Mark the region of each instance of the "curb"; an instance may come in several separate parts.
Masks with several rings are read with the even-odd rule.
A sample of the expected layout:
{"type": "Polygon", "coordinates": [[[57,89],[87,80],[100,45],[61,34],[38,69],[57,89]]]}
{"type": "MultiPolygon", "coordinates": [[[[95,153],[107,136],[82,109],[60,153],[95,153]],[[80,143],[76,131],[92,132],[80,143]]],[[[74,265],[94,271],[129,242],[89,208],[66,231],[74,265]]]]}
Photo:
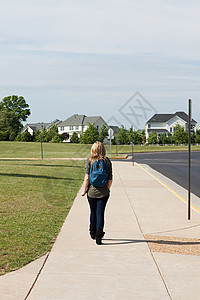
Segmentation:
{"type": "Polygon", "coordinates": [[[127,159],[128,157],[128,155],[123,155],[125,156],[115,157],[109,157],[109,159],[116,160],[127,159]]]}

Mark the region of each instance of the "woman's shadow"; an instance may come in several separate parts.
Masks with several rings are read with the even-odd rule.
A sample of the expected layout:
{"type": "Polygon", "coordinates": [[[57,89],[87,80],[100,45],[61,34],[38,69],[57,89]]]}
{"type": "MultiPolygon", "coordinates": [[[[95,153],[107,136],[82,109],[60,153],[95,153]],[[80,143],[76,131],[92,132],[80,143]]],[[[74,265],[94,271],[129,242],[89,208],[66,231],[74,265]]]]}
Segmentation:
{"type": "Polygon", "coordinates": [[[163,245],[167,245],[182,246],[187,246],[198,245],[200,244],[200,240],[196,241],[184,241],[168,240],[164,240],[160,239],[156,240],[148,240],[127,239],[103,239],[103,245],[118,245],[123,244],[121,245],[126,244],[143,243],[151,243],[163,245]],[[104,241],[112,241],[110,242],[105,242],[104,244],[104,241]]]}
{"type": "Polygon", "coordinates": [[[136,243],[146,242],[146,240],[142,240],[130,239],[104,239],[102,241],[104,246],[105,245],[118,245],[123,244],[121,245],[136,243]],[[106,242],[109,241],[111,242],[106,242]]]}

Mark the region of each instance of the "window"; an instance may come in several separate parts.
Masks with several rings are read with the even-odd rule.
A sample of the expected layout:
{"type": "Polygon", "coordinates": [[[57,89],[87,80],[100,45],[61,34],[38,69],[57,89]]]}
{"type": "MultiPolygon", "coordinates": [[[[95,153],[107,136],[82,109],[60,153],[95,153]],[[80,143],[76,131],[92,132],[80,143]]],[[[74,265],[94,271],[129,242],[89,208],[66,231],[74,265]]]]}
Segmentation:
{"type": "Polygon", "coordinates": [[[64,131],[64,126],[61,126],[60,130],[63,131],[64,131]]]}
{"type": "Polygon", "coordinates": [[[170,129],[170,134],[172,132],[173,128],[171,126],[170,129]]]}
{"type": "Polygon", "coordinates": [[[99,126],[97,125],[96,127],[99,132],[99,126]]]}
{"type": "Polygon", "coordinates": [[[74,128],[74,126],[69,126],[69,130],[73,130],[74,128]]]}
{"type": "Polygon", "coordinates": [[[75,130],[79,130],[79,126],[75,126],[75,130]]]}
{"type": "Polygon", "coordinates": [[[148,129],[152,128],[151,127],[151,124],[148,124],[148,129]]]}

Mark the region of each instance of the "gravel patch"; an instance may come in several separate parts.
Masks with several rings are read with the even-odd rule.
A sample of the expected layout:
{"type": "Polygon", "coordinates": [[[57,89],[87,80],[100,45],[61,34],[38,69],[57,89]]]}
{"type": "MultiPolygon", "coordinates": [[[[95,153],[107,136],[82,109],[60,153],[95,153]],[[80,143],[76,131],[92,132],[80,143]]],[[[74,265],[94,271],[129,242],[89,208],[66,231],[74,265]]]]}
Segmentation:
{"type": "Polygon", "coordinates": [[[200,256],[200,239],[183,238],[175,237],[162,236],[154,235],[145,235],[145,238],[152,252],[159,252],[175,254],[180,254],[193,255],[200,256]]]}

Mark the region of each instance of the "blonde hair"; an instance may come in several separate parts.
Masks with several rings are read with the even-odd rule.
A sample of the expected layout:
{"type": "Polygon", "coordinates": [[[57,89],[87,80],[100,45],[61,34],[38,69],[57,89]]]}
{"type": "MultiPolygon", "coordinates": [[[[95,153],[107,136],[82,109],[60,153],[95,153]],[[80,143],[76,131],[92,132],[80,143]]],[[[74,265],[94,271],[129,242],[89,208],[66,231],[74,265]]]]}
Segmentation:
{"type": "Polygon", "coordinates": [[[92,165],[95,162],[93,161],[97,161],[103,158],[104,160],[106,157],[106,151],[104,145],[100,142],[98,141],[94,143],[91,148],[91,155],[90,160],[92,165]]]}

